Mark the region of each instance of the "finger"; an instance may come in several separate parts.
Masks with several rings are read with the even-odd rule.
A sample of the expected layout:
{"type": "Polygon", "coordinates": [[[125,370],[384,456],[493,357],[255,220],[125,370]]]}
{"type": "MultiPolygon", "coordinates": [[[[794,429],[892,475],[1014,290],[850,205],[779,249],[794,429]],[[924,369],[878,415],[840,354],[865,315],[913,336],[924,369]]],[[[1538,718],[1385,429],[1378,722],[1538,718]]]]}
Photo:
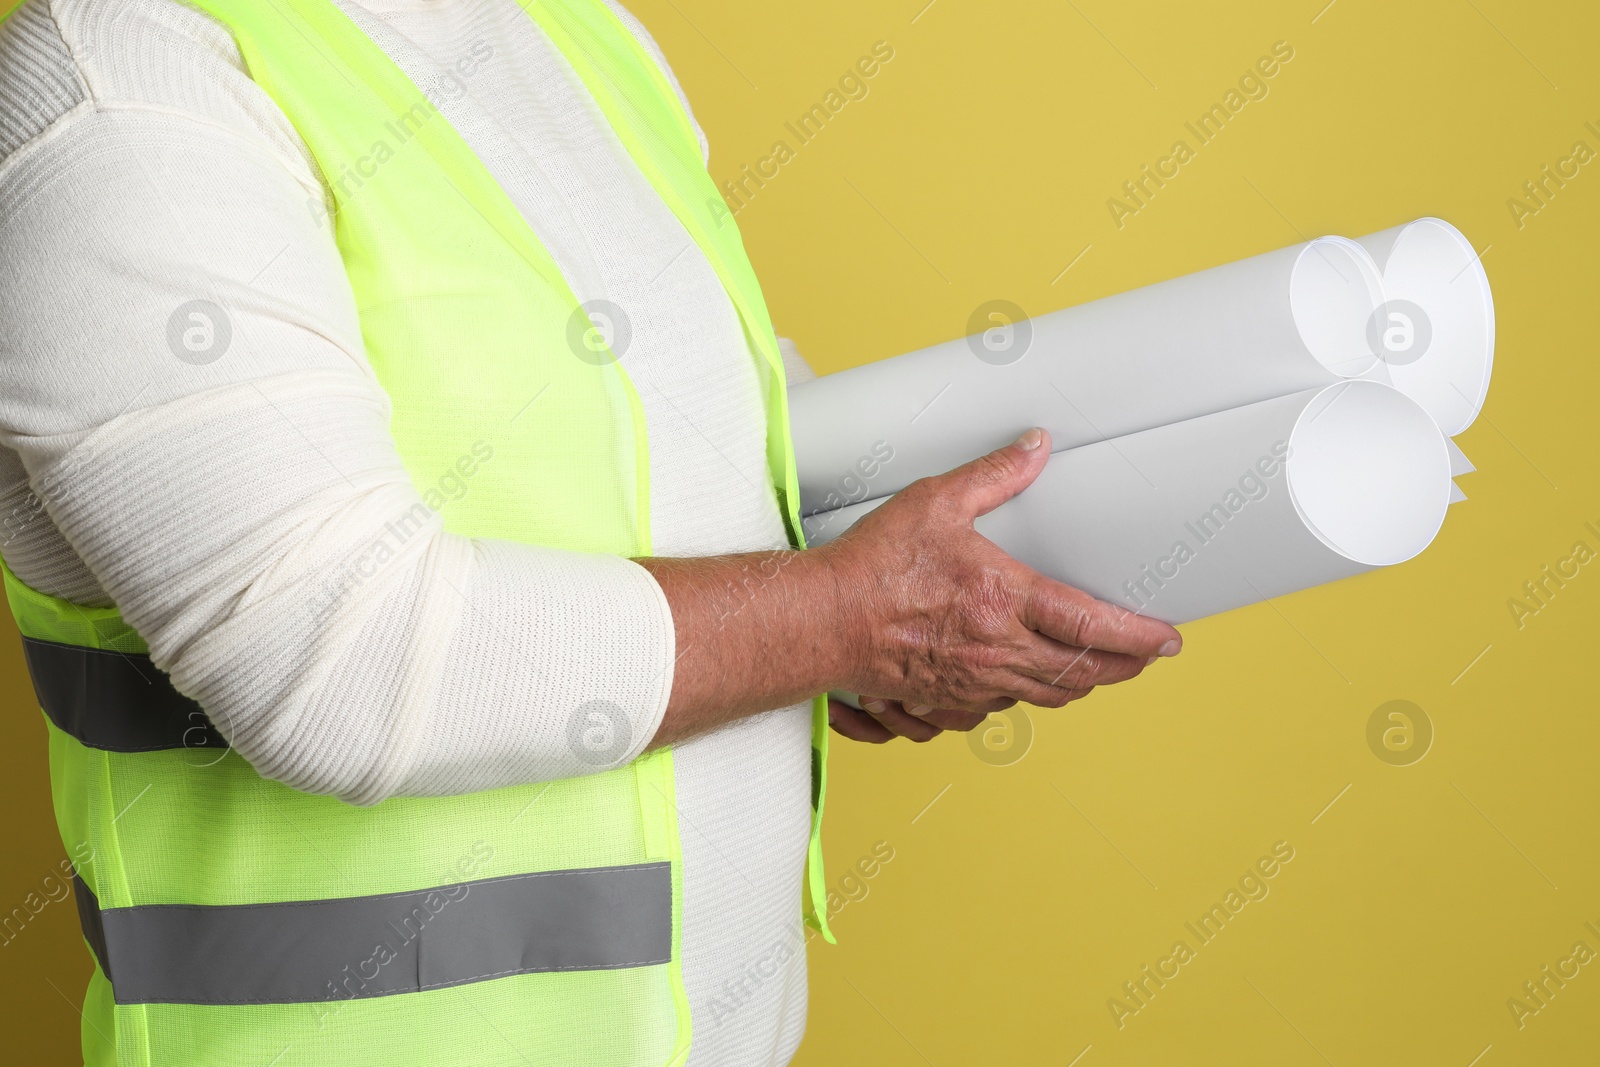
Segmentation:
{"type": "Polygon", "coordinates": [[[967,705],[960,710],[981,714],[985,716],[1010,709],[1018,703],[1018,699],[1013,697],[996,697],[988,700],[977,702],[967,705]]]}
{"type": "Polygon", "coordinates": [[[883,744],[893,739],[894,734],[864,712],[839,702],[830,700],[829,705],[829,725],[842,736],[855,741],[874,744],[883,744]]]}
{"type": "Polygon", "coordinates": [[[1182,638],[1174,628],[1164,622],[1134,613],[1126,608],[1098,600],[1073,587],[1039,576],[1024,596],[1020,614],[1025,625],[1066,645],[1098,649],[1134,656],[1142,661],[1154,656],[1175,656],[1182,648],[1182,638]]]}
{"type": "Polygon", "coordinates": [[[1148,666],[1148,660],[1123,654],[1065,645],[1039,634],[1032,634],[1033,640],[1024,653],[1025,661],[1012,666],[1016,672],[1049,685],[1071,688],[1113,684],[1137,677],[1148,666]]]}
{"type": "Polygon", "coordinates": [[[944,710],[954,710],[964,714],[976,714],[984,716],[1007,710],[1017,704],[1019,699],[1009,696],[997,696],[982,700],[976,700],[968,702],[953,702],[954,706],[944,710]]]}
{"type": "Polygon", "coordinates": [[[905,709],[911,714],[943,730],[951,730],[965,732],[972,730],[987,717],[984,713],[948,708],[933,708],[924,706],[905,709]]]}
{"type": "Polygon", "coordinates": [[[1022,701],[1038,707],[1058,708],[1087,696],[1093,690],[1094,686],[1080,687],[1051,686],[1021,675],[1015,677],[1011,691],[1018,693],[1022,701]]]}
{"type": "Polygon", "coordinates": [[[896,734],[920,743],[928,741],[942,732],[939,727],[907,713],[899,702],[874,698],[863,698],[862,706],[877,722],[896,734]]]}
{"type": "Polygon", "coordinates": [[[940,491],[954,494],[963,513],[970,519],[988,513],[1018,494],[1035,480],[1049,459],[1049,436],[1043,429],[1034,428],[1025,432],[1014,442],[933,479],[940,491]]]}

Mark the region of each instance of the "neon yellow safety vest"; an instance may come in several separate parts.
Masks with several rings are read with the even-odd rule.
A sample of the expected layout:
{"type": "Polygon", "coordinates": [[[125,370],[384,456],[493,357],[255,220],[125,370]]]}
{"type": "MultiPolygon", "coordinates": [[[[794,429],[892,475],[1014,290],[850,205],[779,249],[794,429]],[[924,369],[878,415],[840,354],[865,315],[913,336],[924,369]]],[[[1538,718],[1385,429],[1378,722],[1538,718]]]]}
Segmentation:
{"type": "MultiPolygon", "coordinates": [[[[392,799],[364,809],[260,777],[149,661],[144,641],[113,611],[59,601],[27,587],[6,569],[5,583],[49,730],[53,799],[62,840],[78,865],[77,897],[86,940],[95,958],[82,1029],[87,1064],[372,1067],[514,1064],[677,1064],[687,1057],[691,1034],[681,971],[682,866],[670,749],[592,776],[454,797],[392,799]]],[[[419,490],[492,448],[493,462],[476,465],[471,492],[444,510],[446,528],[464,535],[634,556],[650,552],[646,435],[641,406],[626,374],[523,217],[431,101],[329,0],[189,0],[230,27],[253,79],[281,107],[312,152],[334,197],[337,242],[356,297],[369,361],[393,403],[392,435],[419,490]]],[[[737,309],[766,387],[769,470],[794,543],[801,544],[782,365],[764,301],[733,221],[705,170],[689,119],[658,66],[600,0],[537,0],[525,9],[572,65],[633,159],[711,262],[737,309]]],[[[825,702],[814,705],[809,923],[827,934],[819,839],[827,739],[825,702]]]]}

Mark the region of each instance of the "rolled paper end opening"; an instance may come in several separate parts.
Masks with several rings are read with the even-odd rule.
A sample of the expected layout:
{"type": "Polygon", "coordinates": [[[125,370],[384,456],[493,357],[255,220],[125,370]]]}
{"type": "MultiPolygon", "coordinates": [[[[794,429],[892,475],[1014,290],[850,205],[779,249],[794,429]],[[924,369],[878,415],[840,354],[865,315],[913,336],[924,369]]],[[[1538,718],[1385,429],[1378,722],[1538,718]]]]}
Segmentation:
{"type": "Polygon", "coordinates": [[[1448,437],[1457,435],[1473,423],[1485,400],[1492,369],[1495,327],[1492,293],[1480,257],[1464,234],[1444,220],[1428,217],[1414,221],[1401,230],[1386,261],[1383,276],[1386,303],[1371,332],[1375,350],[1386,364],[1392,384],[1422,405],[1448,437]]]}
{"type": "Polygon", "coordinates": [[[1427,411],[1398,390],[1374,381],[1352,381],[1333,384],[1316,395],[1300,415],[1291,433],[1285,469],[1291,499],[1306,527],[1333,551],[1359,563],[1373,567],[1393,565],[1414,557],[1430,544],[1443,523],[1452,488],[1446,439],[1427,411]]]}
{"type": "Polygon", "coordinates": [[[1290,306],[1296,328],[1305,347],[1327,370],[1344,378],[1357,378],[1379,369],[1380,360],[1367,340],[1367,324],[1385,300],[1383,280],[1369,254],[1359,244],[1339,236],[1320,237],[1308,243],[1298,256],[1290,276],[1290,306]]]}

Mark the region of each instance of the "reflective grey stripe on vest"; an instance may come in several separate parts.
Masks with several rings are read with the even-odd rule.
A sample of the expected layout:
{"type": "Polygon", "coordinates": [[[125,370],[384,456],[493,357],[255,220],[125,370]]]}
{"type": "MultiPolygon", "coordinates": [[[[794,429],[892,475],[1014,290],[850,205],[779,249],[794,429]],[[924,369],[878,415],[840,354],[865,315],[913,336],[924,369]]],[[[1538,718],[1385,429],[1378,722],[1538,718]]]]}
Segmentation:
{"type": "Polygon", "coordinates": [[[536,972],[631,968],[670,962],[672,945],[671,863],[656,863],[506,876],[405,893],[257,905],[146,905],[102,910],[81,880],[75,884],[86,935],[110,981],[116,1003],[248,1004],[316,1002],[394,995],[536,972]]]}
{"type": "Polygon", "coordinates": [[[167,675],[153,665],[148,655],[101,650],[25,637],[23,643],[28,667],[40,705],[53,724],[88,747],[117,752],[140,752],[179,748],[228,748],[226,740],[215,730],[198,703],[176,691],[167,675]]]}

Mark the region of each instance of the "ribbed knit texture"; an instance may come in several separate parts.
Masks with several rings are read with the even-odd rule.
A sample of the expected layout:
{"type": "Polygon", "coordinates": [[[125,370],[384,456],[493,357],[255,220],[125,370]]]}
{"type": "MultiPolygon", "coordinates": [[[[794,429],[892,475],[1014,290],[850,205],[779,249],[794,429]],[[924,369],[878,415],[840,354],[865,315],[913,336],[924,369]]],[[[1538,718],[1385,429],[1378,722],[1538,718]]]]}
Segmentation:
{"type": "MultiPolygon", "coordinates": [[[[82,603],[116,603],[151,643],[154,660],[205,706],[258,771],[294,786],[368,804],[392,795],[455,793],[592,772],[566,748],[567,714],[597,696],[629,710],[637,753],[653,734],[670,691],[674,650],[670,609],[649,574],[628,560],[446,535],[436,515],[391,530],[421,505],[385,431],[388,402],[367,365],[350,290],[319,205],[326,195],[314,162],[285,117],[248,77],[226,30],[176,0],[31,0],[0,32],[0,393],[0,550],[25,582],[82,603]],[[172,312],[199,298],[225,307],[233,337],[222,358],[199,365],[177,359],[167,337],[172,312]],[[375,574],[351,582],[348,562],[385,537],[399,549],[375,574]]],[[[779,547],[784,538],[765,465],[761,376],[713,270],[622,149],[569,67],[513,0],[337,0],[419,86],[441,84],[474,45],[492,51],[441,109],[511,196],[583,299],[604,296],[628,312],[635,337],[623,360],[640,391],[649,428],[655,551],[689,555],[779,547]]],[[[797,921],[809,814],[808,714],[804,706],[761,714],[675,749],[685,864],[684,972],[695,1022],[694,1065],[787,1063],[804,1029],[805,969],[797,921]]],[[[620,8],[618,12],[659,61],[655,42],[620,8]]]]}
{"type": "Polygon", "coordinates": [[[0,38],[0,159],[8,156],[45,131],[56,118],[87,99],[65,44],[46,5],[28,5],[11,16],[6,34],[0,38]]]}

